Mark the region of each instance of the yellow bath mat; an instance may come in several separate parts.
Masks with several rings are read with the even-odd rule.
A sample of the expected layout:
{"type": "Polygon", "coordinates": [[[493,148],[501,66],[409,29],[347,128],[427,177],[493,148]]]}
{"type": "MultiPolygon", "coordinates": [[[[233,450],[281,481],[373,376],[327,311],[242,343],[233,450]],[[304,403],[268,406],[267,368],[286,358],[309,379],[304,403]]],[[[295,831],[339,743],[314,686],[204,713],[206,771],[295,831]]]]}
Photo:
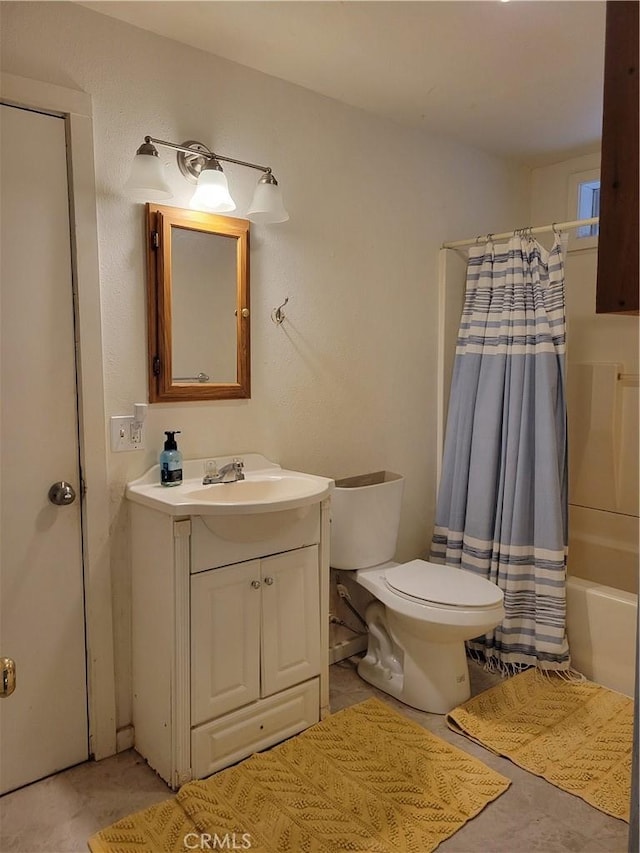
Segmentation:
{"type": "Polygon", "coordinates": [[[548,781],[554,785],[583,799],[589,804],[610,815],[629,821],[633,712],[633,700],[589,681],[569,681],[558,675],[546,674],[530,669],[471,699],[447,714],[447,722],[450,728],[548,781]]]}
{"type": "Polygon", "coordinates": [[[175,798],[124,819],[91,837],[89,847],[95,853],[174,853],[201,849],[201,838],[208,839],[209,849],[245,849],[255,853],[345,853],[429,853],[507,789],[511,782],[466,753],[450,745],[376,699],[371,699],[335,714],[279,746],[252,757],[205,780],[184,785],[175,798]]]}

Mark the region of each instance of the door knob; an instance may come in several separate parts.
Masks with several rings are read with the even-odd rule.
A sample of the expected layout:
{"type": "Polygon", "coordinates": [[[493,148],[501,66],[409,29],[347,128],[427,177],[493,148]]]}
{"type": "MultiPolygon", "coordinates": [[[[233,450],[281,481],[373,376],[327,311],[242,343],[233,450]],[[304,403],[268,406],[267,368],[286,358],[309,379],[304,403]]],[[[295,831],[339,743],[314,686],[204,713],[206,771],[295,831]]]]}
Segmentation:
{"type": "Polygon", "coordinates": [[[274,578],[269,576],[264,578],[264,583],[269,586],[274,584],[274,578]]]}
{"type": "Polygon", "coordinates": [[[65,481],[59,481],[51,486],[48,493],[48,498],[51,503],[61,506],[73,503],[76,497],[76,493],[71,485],[65,481]]]}
{"type": "Polygon", "coordinates": [[[251,587],[255,589],[258,589],[261,585],[260,581],[256,580],[252,580],[254,581],[251,581],[251,587]]]}
{"type": "Polygon", "coordinates": [[[16,684],[15,663],[11,658],[1,657],[0,660],[0,697],[5,697],[10,695],[14,692],[16,684]]]}

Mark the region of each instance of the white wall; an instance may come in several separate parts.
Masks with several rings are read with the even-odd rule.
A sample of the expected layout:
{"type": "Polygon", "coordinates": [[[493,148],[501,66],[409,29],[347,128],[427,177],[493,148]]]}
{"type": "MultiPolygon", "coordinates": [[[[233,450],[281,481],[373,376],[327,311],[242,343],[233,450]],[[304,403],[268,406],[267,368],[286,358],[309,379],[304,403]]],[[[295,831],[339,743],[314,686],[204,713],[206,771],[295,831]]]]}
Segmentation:
{"type": "MultiPolygon", "coordinates": [[[[569,426],[570,520],[569,571],[589,580],[631,591],[638,591],[638,361],[639,325],[637,317],[621,315],[596,315],[595,310],[597,251],[595,247],[582,250],[569,250],[566,263],[567,354],[567,391],[569,426]],[[618,381],[618,371],[636,376],[635,380],[618,381]]],[[[569,204],[569,190],[572,174],[599,168],[599,152],[535,170],[532,174],[532,223],[540,224],[577,218],[575,211],[569,204]]]]}
{"type": "MultiPolygon", "coordinates": [[[[125,199],[121,191],[135,150],[146,134],[178,142],[194,138],[227,155],[273,166],[292,219],[280,226],[253,226],[251,240],[252,400],[152,406],[147,421],[147,452],[110,455],[112,511],[111,557],[113,574],[119,726],[130,722],[130,571],[123,486],[155,462],[165,429],[182,429],[181,446],[186,458],[258,451],[288,466],[337,478],[387,467],[407,476],[398,556],[403,560],[419,555],[430,540],[435,486],[437,290],[437,250],[442,241],[510,228],[529,219],[529,171],[456,143],[393,124],[292,85],[66,3],[2,3],[2,70],[88,92],[93,97],[107,415],[130,414],[133,402],[147,399],[143,208],[125,199]],[[289,295],[285,324],[275,327],[269,313],[289,295]]],[[[243,217],[256,180],[253,171],[230,167],[226,170],[243,217]]],[[[167,174],[176,194],[171,204],[188,206],[189,190],[169,155],[167,174]]]]}

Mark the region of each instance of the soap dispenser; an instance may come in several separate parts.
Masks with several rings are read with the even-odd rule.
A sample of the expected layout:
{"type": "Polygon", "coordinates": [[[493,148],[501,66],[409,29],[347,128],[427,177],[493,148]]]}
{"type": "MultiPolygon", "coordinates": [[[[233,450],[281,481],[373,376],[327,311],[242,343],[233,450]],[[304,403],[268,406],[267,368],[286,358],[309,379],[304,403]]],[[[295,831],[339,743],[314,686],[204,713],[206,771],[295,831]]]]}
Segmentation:
{"type": "Polygon", "coordinates": [[[164,445],[164,449],[160,455],[160,463],[161,485],[166,486],[178,486],[182,481],[182,453],[178,450],[175,435],[180,433],[180,431],[165,431],[166,439],[164,445]]]}

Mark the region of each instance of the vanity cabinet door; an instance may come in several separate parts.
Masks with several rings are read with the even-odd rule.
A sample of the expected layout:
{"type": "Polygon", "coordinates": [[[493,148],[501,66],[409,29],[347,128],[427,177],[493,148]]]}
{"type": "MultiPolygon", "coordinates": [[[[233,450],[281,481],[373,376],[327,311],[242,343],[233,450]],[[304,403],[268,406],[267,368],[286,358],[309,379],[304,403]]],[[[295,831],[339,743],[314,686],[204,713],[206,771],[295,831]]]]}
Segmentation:
{"type": "Polygon", "coordinates": [[[268,696],[318,675],[320,671],[320,608],[317,546],[311,546],[265,558],[261,562],[262,596],[262,618],[263,622],[261,662],[262,668],[262,696],[268,696]]]}
{"type": "Polygon", "coordinates": [[[260,697],[260,643],[261,599],[260,560],[247,562],[194,575],[191,579],[191,725],[194,726],[247,704],[260,697]]]}

